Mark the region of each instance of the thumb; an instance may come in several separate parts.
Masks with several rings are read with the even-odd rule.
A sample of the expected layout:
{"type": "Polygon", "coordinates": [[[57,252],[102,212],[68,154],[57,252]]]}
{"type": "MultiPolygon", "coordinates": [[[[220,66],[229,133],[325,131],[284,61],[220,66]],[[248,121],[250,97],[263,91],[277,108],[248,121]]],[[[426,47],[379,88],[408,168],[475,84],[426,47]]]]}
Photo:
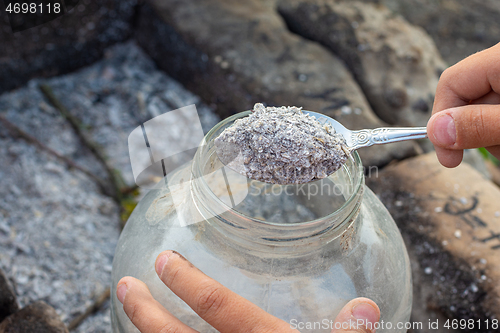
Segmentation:
{"type": "Polygon", "coordinates": [[[335,319],[331,333],[374,333],[376,325],[380,318],[380,310],[375,302],[367,298],[356,298],[345,305],[335,319]]]}
{"type": "Polygon", "coordinates": [[[493,105],[477,104],[451,108],[434,114],[430,119],[427,126],[429,138],[436,146],[451,150],[460,150],[474,148],[495,146],[500,145],[500,105],[493,105]]]}

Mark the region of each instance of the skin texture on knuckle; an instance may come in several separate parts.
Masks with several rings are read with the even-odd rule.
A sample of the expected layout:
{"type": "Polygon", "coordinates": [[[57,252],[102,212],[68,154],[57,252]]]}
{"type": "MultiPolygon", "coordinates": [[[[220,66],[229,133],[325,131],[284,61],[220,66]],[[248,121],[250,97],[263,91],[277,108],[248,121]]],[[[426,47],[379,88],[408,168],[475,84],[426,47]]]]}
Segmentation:
{"type": "Polygon", "coordinates": [[[463,75],[458,65],[448,67],[448,68],[444,70],[439,79],[438,84],[437,91],[440,92],[440,91],[445,92],[449,94],[451,93],[455,94],[454,86],[459,82],[462,75],[463,75]]]}
{"type": "MultiPolygon", "coordinates": [[[[492,60],[492,66],[488,68],[486,73],[487,75],[488,81],[490,82],[492,90],[496,92],[496,93],[500,93],[500,65],[499,63],[500,59],[500,55],[496,54],[495,58],[493,59],[492,60]]],[[[496,49],[499,54],[498,50],[500,50],[500,49],[496,49]]]]}
{"type": "Polygon", "coordinates": [[[227,297],[225,292],[220,286],[209,284],[198,291],[195,311],[203,318],[210,317],[216,317],[220,312],[226,302],[227,297]]]}
{"type": "Polygon", "coordinates": [[[487,125],[485,123],[484,115],[483,110],[481,106],[478,106],[477,110],[474,116],[473,117],[474,125],[475,123],[476,134],[479,145],[481,145],[481,142],[487,142],[489,138],[488,137],[489,132],[488,129],[487,125]]]}
{"type": "Polygon", "coordinates": [[[492,124],[487,124],[485,121],[483,108],[478,104],[475,108],[474,112],[467,113],[466,117],[461,117],[460,121],[463,122],[457,128],[457,139],[456,146],[459,148],[470,148],[482,146],[487,142],[492,141],[489,137],[490,130],[489,132],[488,126],[492,124]]]}
{"type": "Polygon", "coordinates": [[[451,83],[455,81],[452,66],[444,71],[440,78],[437,86],[436,91],[432,112],[433,115],[437,113],[445,110],[449,108],[466,104],[466,101],[460,96],[456,94],[451,83]]]}
{"type": "Polygon", "coordinates": [[[439,106],[441,100],[441,96],[447,95],[448,94],[446,93],[452,89],[446,83],[450,81],[449,80],[444,78],[446,74],[445,73],[448,69],[442,73],[437,86],[435,95],[434,104],[432,110],[432,114],[434,114],[443,110],[440,108],[438,108],[438,104],[439,106]]]}
{"type": "Polygon", "coordinates": [[[449,87],[448,83],[449,84],[453,78],[455,69],[454,68],[453,66],[446,68],[441,74],[439,78],[438,84],[438,88],[440,88],[449,87]]]}

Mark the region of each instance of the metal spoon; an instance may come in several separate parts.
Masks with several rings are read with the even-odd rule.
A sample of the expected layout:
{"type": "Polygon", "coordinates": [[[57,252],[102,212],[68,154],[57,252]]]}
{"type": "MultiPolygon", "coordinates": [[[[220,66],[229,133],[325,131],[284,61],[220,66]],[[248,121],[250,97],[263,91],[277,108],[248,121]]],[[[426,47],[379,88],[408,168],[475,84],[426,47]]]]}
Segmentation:
{"type": "MultiPolygon", "coordinates": [[[[302,110],[303,113],[314,117],[323,125],[327,123],[334,129],[336,133],[342,135],[345,140],[345,146],[342,147],[346,154],[350,154],[354,150],[364,147],[367,147],[378,144],[383,144],[408,140],[427,138],[427,132],[426,127],[413,127],[405,128],[391,127],[371,129],[365,129],[354,131],[349,130],[337,121],[323,114],[315,112],[302,110]]],[[[219,147],[216,142],[216,153],[222,163],[234,171],[246,176],[247,169],[242,155],[239,148],[235,145],[222,143],[219,147]]],[[[280,184],[285,185],[285,183],[280,184]]]]}
{"type": "Polygon", "coordinates": [[[357,149],[370,146],[402,141],[427,138],[427,132],[426,127],[390,127],[371,129],[365,129],[354,131],[347,129],[339,122],[323,114],[310,111],[301,111],[304,113],[313,116],[322,124],[328,123],[335,129],[336,133],[340,134],[345,138],[347,149],[351,152],[357,149]]]}

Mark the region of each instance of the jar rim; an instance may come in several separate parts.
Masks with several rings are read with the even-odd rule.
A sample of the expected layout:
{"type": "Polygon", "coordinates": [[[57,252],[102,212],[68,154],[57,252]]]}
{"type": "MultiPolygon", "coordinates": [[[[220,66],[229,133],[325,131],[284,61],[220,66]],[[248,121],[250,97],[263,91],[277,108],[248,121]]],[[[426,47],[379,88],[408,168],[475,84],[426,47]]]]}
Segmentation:
{"type": "MultiPolygon", "coordinates": [[[[356,151],[352,151],[349,155],[347,161],[343,164],[341,168],[348,168],[347,164],[352,163],[354,172],[347,170],[354,183],[353,190],[350,195],[341,206],[334,211],[321,217],[306,221],[289,223],[283,223],[268,221],[245,215],[244,213],[237,211],[236,212],[243,217],[252,221],[258,223],[272,227],[310,226],[338,216],[340,212],[345,210],[350,206],[356,206],[353,202],[357,199],[364,183],[364,175],[362,163],[360,156],[356,151]]],[[[208,191],[208,195],[214,200],[224,207],[226,211],[236,211],[220,199],[211,189],[201,175],[203,174],[201,169],[202,165],[201,161],[203,149],[207,149],[209,142],[215,140],[217,134],[224,127],[229,127],[228,124],[247,116],[253,112],[250,110],[237,113],[221,121],[212,128],[205,136],[194,158],[193,171],[195,178],[200,179],[203,185],[208,191]]],[[[312,184],[323,179],[319,179],[305,184],[312,184]]],[[[284,186],[286,185],[272,184],[279,186],[284,186]]]]}

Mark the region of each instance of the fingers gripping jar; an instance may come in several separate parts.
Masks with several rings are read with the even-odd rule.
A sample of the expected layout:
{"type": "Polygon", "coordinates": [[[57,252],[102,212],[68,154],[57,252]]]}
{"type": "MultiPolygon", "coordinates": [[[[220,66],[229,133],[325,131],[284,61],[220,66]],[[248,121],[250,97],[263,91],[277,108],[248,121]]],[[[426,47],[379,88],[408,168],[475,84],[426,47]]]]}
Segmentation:
{"type": "Polygon", "coordinates": [[[200,332],[217,332],[163,284],[156,274],[154,268],[155,258],[164,250],[176,250],[206,274],[271,314],[287,322],[302,332],[330,332],[335,317],[346,303],[356,297],[368,297],[377,303],[381,311],[380,327],[376,332],[405,332],[404,324],[409,321],[412,299],[411,274],[408,256],[401,236],[393,219],[380,201],[364,184],[363,168],[358,154],[354,152],[340,170],[324,179],[302,185],[275,185],[251,180],[222,165],[215,152],[214,139],[237,119],[249,115],[248,110],[226,119],[214,127],[206,136],[192,162],[171,173],[142,199],[128,221],[119,239],[113,264],[112,279],[112,332],[138,332],[126,315],[114,292],[118,282],[123,276],[133,276],[145,282],[153,295],[165,308],[182,321],[200,332]]]}

